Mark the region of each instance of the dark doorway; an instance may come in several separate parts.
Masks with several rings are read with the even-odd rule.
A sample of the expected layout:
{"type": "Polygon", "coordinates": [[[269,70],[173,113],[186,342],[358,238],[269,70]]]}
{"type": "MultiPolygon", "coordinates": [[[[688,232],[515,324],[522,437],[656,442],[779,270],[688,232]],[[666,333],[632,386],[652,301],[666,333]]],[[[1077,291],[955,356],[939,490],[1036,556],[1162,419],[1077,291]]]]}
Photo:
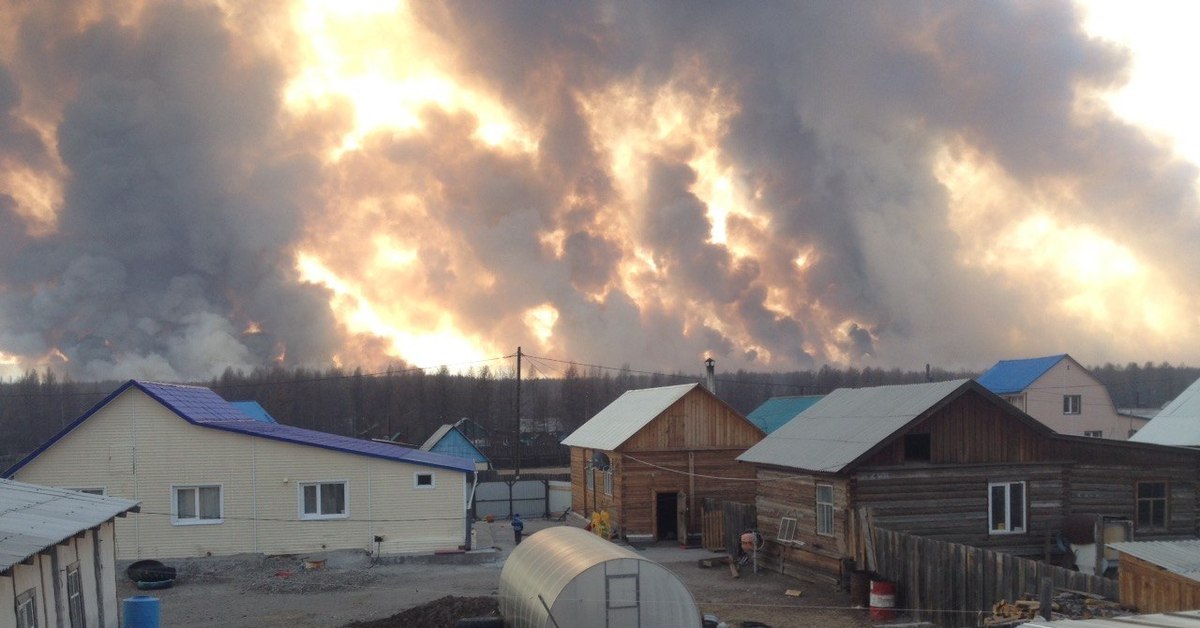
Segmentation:
{"type": "Polygon", "coordinates": [[[678,536],[677,510],[678,506],[678,493],[658,493],[656,499],[656,540],[676,540],[678,536]]]}

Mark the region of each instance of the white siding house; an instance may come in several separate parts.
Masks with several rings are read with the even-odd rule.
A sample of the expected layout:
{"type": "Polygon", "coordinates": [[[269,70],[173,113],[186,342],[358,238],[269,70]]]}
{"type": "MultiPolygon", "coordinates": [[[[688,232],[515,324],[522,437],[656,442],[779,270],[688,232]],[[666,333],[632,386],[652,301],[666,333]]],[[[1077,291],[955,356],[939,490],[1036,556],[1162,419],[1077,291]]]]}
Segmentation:
{"type": "Polygon", "coordinates": [[[1067,354],[1044,357],[1001,361],[976,379],[981,385],[1057,432],[1063,434],[1125,440],[1146,423],[1146,419],[1118,413],[1106,388],[1085,368],[1067,354]]]}
{"type": "Polygon", "coordinates": [[[114,519],[139,508],[134,501],[39,486],[8,480],[0,480],[0,628],[23,628],[27,626],[55,626],[116,628],[118,622],[114,546],[114,519]]]}
{"type": "Polygon", "coordinates": [[[141,513],[117,522],[118,558],[157,558],[236,554],[246,552],[279,554],[355,548],[383,553],[425,552],[462,546],[468,542],[467,497],[472,460],[255,420],[205,387],[130,381],[5,473],[5,477],[59,487],[102,489],[105,494],[141,501],[141,513]]]}

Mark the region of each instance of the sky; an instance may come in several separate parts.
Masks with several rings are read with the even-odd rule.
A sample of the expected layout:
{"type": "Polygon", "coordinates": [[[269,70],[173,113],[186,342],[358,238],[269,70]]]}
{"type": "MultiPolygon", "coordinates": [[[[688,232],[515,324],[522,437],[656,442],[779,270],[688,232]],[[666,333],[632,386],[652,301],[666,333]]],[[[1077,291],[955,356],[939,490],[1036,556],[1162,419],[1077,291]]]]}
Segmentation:
{"type": "Polygon", "coordinates": [[[148,2],[129,0],[34,2],[0,0],[0,378],[44,368],[78,379],[204,380],[231,368],[465,365],[514,352],[644,370],[699,372],[707,356],[722,370],[783,371],[835,366],[982,370],[1001,359],[1069,353],[1085,364],[1155,361],[1194,365],[1200,348],[1200,203],[1197,196],[1200,100],[1187,63],[1200,53],[1185,31],[1197,12],[1187,2],[848,2],[738,3],[282,1],[148,2]]]}

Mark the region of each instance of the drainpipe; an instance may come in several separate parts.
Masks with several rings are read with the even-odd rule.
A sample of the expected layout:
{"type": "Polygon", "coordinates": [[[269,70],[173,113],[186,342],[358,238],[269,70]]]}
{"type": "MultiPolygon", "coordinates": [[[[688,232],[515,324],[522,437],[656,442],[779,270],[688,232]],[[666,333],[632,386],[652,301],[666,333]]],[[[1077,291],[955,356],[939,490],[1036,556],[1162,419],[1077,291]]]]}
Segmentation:
{"type": "Polygon", "coordinates": [[[465,525],[465,541],[464,545],[468,551],[473,549],[471,541],[472,535],[473,522],[471,514],[474,497],[478,481],[478,471],[472,472],[472,484],[469,495],[465,505],[464,519],[465,525]]]}
{"type": "Polygon", "coordinates": [[[705,360],[706,370],[706,387],[711,393],[716,394],[715,383],[715,360],[710,357],[705,360]]]}

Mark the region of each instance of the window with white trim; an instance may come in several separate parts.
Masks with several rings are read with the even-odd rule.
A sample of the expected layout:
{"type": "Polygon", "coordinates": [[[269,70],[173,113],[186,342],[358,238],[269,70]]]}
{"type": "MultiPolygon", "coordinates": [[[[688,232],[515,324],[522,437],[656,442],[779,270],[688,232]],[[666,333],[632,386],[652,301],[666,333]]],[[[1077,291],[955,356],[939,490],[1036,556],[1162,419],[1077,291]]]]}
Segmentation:
{"type": "Polygon", "coordinates": [[[81,628],[85,628],[86,621],[84,613],[84,605],[82,593],[82,584],[79,563],[75,562],[68,566],[66,577],[70,626],[81,628]]]}
{"type": "Polygon", "coordinates": [[[835,534],[834,521],[834,506],[833,487],[829,484],[816,484],[816,530],[817,534],[831,536],[835,534]]]}
{"type": "Polygon", "coordinates": [[[1077,394],[1073,395],[1063,395],[1063,415],[1076,415],[1081,414],[1081,395],[1077,394]]]}
{"type": "Polygon", "coordinates": [[[604,494],[609,496],[613,495],[613,472],[611,469],[604,471],[604,484],[603,486],[604,494]]]}
{"type": "Polygon", "coordinates": [[[796,526],[796,519],[792,517],[782,517],[780,523],[780,527],[777,540],[781,542],[791,542],[794,538],[796,526]]]}
{"type": "Polygon", "coordinates": [[[219,524],[223,522],[223,508],[222,489],[221,485],[191,485],[189,486],[172,486],[172,523],[176,525],[219,524]]]}
{"type": "Polygon", "coordinates": [[[414,489],[432,489],[436,487],[435,478],[435,474],[432,472],[419,472],[414,474],[414,489]]]}
{"type": "Polygon", "coordinates": [[[38,624],[37,618],[36,595],[36,587],[27,590],[16,597],[16,624],[17,628],[37,628],[38,624]]]}
{"type": "Polygon", "coordinates": [[[1024,533],[1026,529],[1026,483],[1022,481],[1012,482],[989,483],[989,534],[1009,534],[1024,533]]]}
{"type": "Polygon", "coordinates": [[[300,507],[300,519],[305,520],[336,519],[348,518],[348,481],[333,481],[329,482],[298,483],[300,507]]]}

